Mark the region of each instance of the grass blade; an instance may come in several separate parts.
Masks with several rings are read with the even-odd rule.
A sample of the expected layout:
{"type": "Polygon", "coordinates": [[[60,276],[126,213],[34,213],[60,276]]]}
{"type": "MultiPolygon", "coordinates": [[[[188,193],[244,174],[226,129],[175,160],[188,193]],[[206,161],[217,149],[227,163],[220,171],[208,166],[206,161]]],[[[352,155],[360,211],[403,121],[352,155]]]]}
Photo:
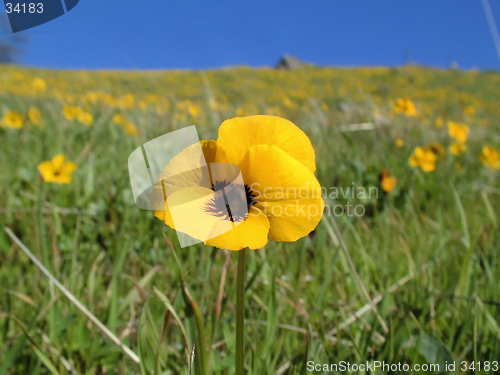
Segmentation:
{"type": "Polygon", "coordinates": [[[451,186],[453,193],[453,195],[455,199],[455,202],[459,212],[462,228],[462,241],[467,249],[471,248],[470,247],[470,236],[464,209],[460,199],[460,197],[454,186],[453,185],[451,186]]]}
{"type": "Polygon", "coordinates": [[[182,323],[174,308],[166,296],[155,288],[154,286],[154,292],[157,296],[164,304],[166,307],[168,311],[170,311],[175,320],[179,326],[181,330],[182,336],[184,341],[186,353],[189,361],[189,343],[187,334],[183,324],[182,323]]]}
{"type": "Polygon", "coordinates": [[[5,228],[5,230],[9,236],[35,264],[61,291],[66,297],[100,329],[107,336],[127,354],[132,360],[138,364],[140,363],[140,359],[131,349],[124,345],[118,337],[117,337],[102,323],[82,304],[58,281],[25,246],[9,228],[5,228]]]}

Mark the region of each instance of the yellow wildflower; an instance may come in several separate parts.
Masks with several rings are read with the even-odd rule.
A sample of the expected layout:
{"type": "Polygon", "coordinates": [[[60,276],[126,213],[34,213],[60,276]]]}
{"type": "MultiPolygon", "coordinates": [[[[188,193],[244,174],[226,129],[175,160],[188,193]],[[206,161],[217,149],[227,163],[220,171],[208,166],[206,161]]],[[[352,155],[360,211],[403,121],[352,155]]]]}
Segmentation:
{"type": "MultiPolygon", "coordinates": [[[[292,108],[294,107],[294,103],[287,97],[286,96],[283,100],[283,104],[288,108],[292,108]]],[[[326,110],[324,109],[322,110],[326,111],[329,109],[326,106],[326,110]]],[[[326,105],[327,104],[323,103],[324,104],[326,105]]],[[[322,106],[323,109],[323,104],[322,106]]]]}
{"type": "Polygon", "coordinates": [[[436,155],[431,149],[425,148],[419,146],[415,148],[414,153],[410,156],[409,161],[410,165],[415,168],[419,167],[425,172],[430,172],[435,170],[436,166],[436,159],[437,159],[436,155]]]}
{"type": "Polygon", "coordinates": [[[201,110],[199,106],[194,104],[190,104],[188,107],[188,111],[189,113],[192,117],[196,117],[200,114],[201,110]]]}
{"type": "Polygon", "coordinates": [[[132,124],[131,123],[127,123],[125,126],[124,130],[126,134],[133,136],[138,134],[137,128],[132,124]]]}
{"type": "Polygon", "coordinates": [[[83,124],[87,126],[91,126],[93,123],[93,117],[91,113],[82,111],[78,116],[78,121],[83,124]]]}
{"type": "Polygon", "coordinates": [[[23,117],[19,114],[13,111],[9,110],[8,110],[4,116],[2,120],[2,125],[15,129],[17,129],[22,128],[23,124],[23,117]]]}
{"type": "Polygon", "coordinates": [[[472,106],[467,106],[463,108],[463,114],[469,116],[474,116],[476,112],[475,108],[472,106]]]}
{"type": "Polygon", "coordinates": [[[467,147],[466,146],[465,144],[456,142],[454,143],[452,143],[449,148],[450,148],[450,152],[454,155],[458,156],[465,152],[467,147]]]}
{"type": "Polygon", "coordinates": [[[34,125],[39,125],[41,121],[41,115],[40,111],[36,108],[33,107],[29,109],[27,113],[29,121],[34,125]]]}
{"type": "Polygon", "coordinates": [[[237,108],[236,112],[236,116],[239,117],[243,117],[245,114],[245,110],[241,106],[237,108]]]}
{"type": "Polygon", "coordinates": [[[66,184],[71,182],[71,175],[77,168],[75,162],[66,162],[64,155],[60,154],[54,156],[51,161],[45,161],[39,164],[38,169],[42,177],[45,182],[52,182],[60,184],[66,184]]]}
{"type": "Polygon", "coordinates": [[[492,147],[492,146],[487,145],[483,147],[480,159],[483,164],[494,171],[496,171],[500,170],[500,151],[492,147]]]}
{"type": "Polygon", "coordinates": [[[384,169],[383,169],[380,175],[380,180],[382,189],[387,193],[391,193],[397,184],[397,180],[396,177],[390,175],[388,171],[384,169]]]}
{"type": "Polygon", "coordinates": [[[401,148],[402,147],[404,146],[404,142],[401,138],[397,138],[395,142],[397,147],[401,148]]]}
{"type": "Polygon", "coordinates": [[[295,241],[309,234],[321,220],[324,204],[321,194],[321,187],[314,174],[316,167],[314,150],[308,137],[294,124],[282,118],[264,115],[232,118],[220,125],[218,141],[203,141],[185,149],[168,164],[160,175],[154,188],[152,202],[159,203],[154,215],[171,227],[215,247],[234,250],[263,248],[270,238],[276,241],[295,241]],[[211,166],[210,178],[203,178],[204,173],[192,172],[178,173],[190,169],[194,158],[199,160],[198,148],[202,152],[207,166],[211,166]],[[221,171],[213,172],[216,165],[227,166],[221,171]],[[241,176],[240,184],[232,184],[236,176],[241,176]],[[168,197],[168,203],[164,200],[165,193],[168,197]]]}
{"type": "Polygon", "coordinates": [[[396,113],[401,113],[407,116],[412,117],[417,115],[417,111],[415,106],[413,102],[410,100],[406,98],[398,98],[396,101],[395,107],[394,109],[396,113]]]}
{"type": "Polygon", "coordinates": [[[428,149],[432,151],[435,154],[439,160],[443,160],[446,154],[445,148],[442,145],[437,142],[433,142],[429,144],[428,149]]]}
{"type": "Polygon", "coordinates": [[[469,132],[469,128],[466,124],[462,123],[456,123],[452,121],[448,121],[448,127],[449,135],[456,140],[461,143],[465,143],[467,140],[469,132]]]}
{"type": "Polygon", "coordinates": [[[126,124],[127,120],[126,119],[122,114],[118,113],[118,114],[113,115],[113,122],[117,125],[122,125],[126,124]]]}
{"type": "Polygon", "coordinates": [[[133,95],[132,94],[128,94],[118,100],[118,105],[123,108],[133,108],[135,103],[135,99],[133,95]]]}
{"type": "Polygon", "coordinates": [[[435,122],[436,127],[441,128],[443,126],[446,119],[446,115],[444,114],[440,114],[442,115],[438,116],[435,122]]]}
{"type": "Polygon", "coordinates": [[[63,110],[63,114],[66,119],[70,121],[72,121],[78,118],[78,116],[82,113],[82,109],[78,106],[76,106],[64,105],[63,110]]]}
{"type": "Polygon", "coordinates": [[[34,90],[37,91],[42,92],[46,90],[46,84],[44,80],[40,78],[35,78],[32,85],[34,90]]]}

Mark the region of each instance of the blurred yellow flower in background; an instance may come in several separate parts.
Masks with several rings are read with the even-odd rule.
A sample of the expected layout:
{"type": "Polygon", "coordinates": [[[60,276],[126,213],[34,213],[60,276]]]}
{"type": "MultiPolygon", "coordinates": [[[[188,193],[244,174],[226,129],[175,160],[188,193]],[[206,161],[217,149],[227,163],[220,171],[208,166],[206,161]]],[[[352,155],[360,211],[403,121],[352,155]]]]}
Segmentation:
{"type": "Polygon", "coordinates": [[[449,148],[451,153],[456,156],[460,155],[465,152],[467,148],[465,144],[454,142],[456,143],[452,143],[449,148]]]}
{"type": "Polygon", "coordinates": [[[87,126],[91,126],[93,123],[93,115],[88,112],[86,112],[82,111],[78,116],[78,121],[87,126]]]}
{"type": "Polygon", "coordinates": [[[417,111],[415,106],[413,102],[410,100],[406,98],[398,98],[396,101],[395,107],[394,108],[396,113],[401,113],[407,116],[412,117],[417,115],[417,111]]]}
{"type": "Polygon", "coordinates": [[[34,90],[37,91],[41,92],[45,91],[47,87],[45,82],[43,79],[39,78],[35,78],[32,85],[34,90]]]}
{"type": "Polygon", "coordinates": [[[188,107],[188,111],[189,113],[192,117],[196,117],[200,114],[201,110],[199,106],[191,103],[188,107]]]}
{"type": "Polygon", "coordinates": [[[410,165],[415,168],[419,167],[425,172],[430,172],[435,170],[436,166],[436,160],[437,158],[435,153],[430,149],[419,146],[415,148],[414,153],[410,156],[409,161],[410,165]]]}
{"type": "Polygon", "coordinates": [[[472,106],[467,106],[463,108],[463,114],[468,116],[472,116],[475,115],[476,111],[474,107],[472,106]]]}
{"type": "Polygon", "coordinates": [[[444,147],[440,143],[436,142],[433,142],[429,144],[428,149],[431,151],[436,155],[439,160],[443,160],[446,154],[446,151],[444,147]]]}
{"type": "Polygon", "coordinates": [[[41,121],[41,114],[39,110],[33,107],[32,107],[28,110],[27,114],[29,121],[34,125],[39,125],[41,121]]]}
{"type": "Polygon", "coordinates": [[[67,184],[71,182],[71,174],[78,168],[74,162],[69,162],[65,161],[65,155],[59,154],[54,156],[51,161],[44,161],[38,165],[38,169],[42,177],[45,182],[52,182],[60,184],[67,184]]]}
{"type": "Polygon", "coordinates": [[[388,171],[384,169],[383,169],[380,175],[380,180],[382,189],[387,193],[391,193],[397,184],[397,180],[396,177],[390,175],[388,171]]]}
{"type": "Polygon", "coordinates": [[[63,108],[63,114],[66,119],[70,121],[72,121],[78,118],[81,113],[83,112],[81,108],[79,106],[75,106],[65,105],[63,108]]]}
{"type": "Polygon", "coordinates": [[[404,142],[401,138],[397,138],[395,142],[397,147],[401,148],[402,147],[404,146],[404,142]]]}
{"type": "Polygon", "coordinates": [[[458,123],[451,121],[448,122],[448,127],[449,135],[456,140],[461,143],[465,143],[467,140],[469,132],[469,128],[466,124],[462,123],[458,123]]]}
{"type": "Polygon", "coordinates": [[[483,164],[494,171],[496,171],[500,170],[500,151],[492,147],[492,146],[487,145],[483,147],[480,159],[483,164]]]}
{"type": "Polygon", "coordinates": [[[8,110],[4,116],[2,120],[2,125],[5,126],[15,129],[17,129],[22,128],[23,124],[23,117],[19,114],[13,111],[9,110],[8,110]]]}
{"type": "Polygon", "coordinates": [[[115,114],[113,117],[113,122],[117,125],[124,125],[127,121],[125,117],[121,114],[115,114]]]}
{"type": "Polygon", "coordinates": [[[124,108],[133,108],[135,104],[135,99],[133,95],[132,94],[128,94],[118,100],[118,106],[124,108]]]}
{"type": "Polygon", "coordinates": [[[125,126],[124,130],[126,134],[131,135],[137,135],[138,133],[138,131],[136,127],[132,124],[131,123],[127,123],[125,126]]]}
{"type": "Polygon", "coordinates": [[[441,128],[443,126],[446,119],[446,115],[444,114],[440,114],[442,115],[438,116],[435,122],[436,127],[441,128]]]}
{"type": "Polygon", "coordinates": [[[245,115],[245,111],[241,106],[237,108],[236,112],[236,116],[239,117],[243,117],[245,115]]]}
{"type": "MultiPolygon", "coordinates": [[[[287,97],[286,96],[283,100],[283,104],[288,108],[292,108],[294,107],[294,103],[287,97]]],[[[325,103],[322,103],[326,106],[326,110],[324,109],[322,110],[327,111],[328,109],[328,108],[325,103]]],[[[323,109],[323,104],[322,107],[323,109]]]]}

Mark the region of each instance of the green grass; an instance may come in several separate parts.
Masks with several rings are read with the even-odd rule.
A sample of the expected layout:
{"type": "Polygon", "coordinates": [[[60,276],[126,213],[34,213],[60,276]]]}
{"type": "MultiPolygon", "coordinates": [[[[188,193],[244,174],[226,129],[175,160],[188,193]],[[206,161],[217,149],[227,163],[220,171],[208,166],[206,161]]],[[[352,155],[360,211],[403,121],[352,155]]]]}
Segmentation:
{"type": "Polygon", "coordinates": [[[40,109],[46,127],[0,128],[1,149],[0,156],[0,374],[66,374],[71,367],[79,374],[187,374],[192,345],[196,343],[194,374],[234,374],[237,254],[200,245],[179,249],[175,232],[134,204],[127,168],[128,155],[147,140],[195,122],[201,138],[216,139],[220,121],[234,116],[240,106],[256,115],[270,109],[295,122],[308,134],[316,150],[318,179],[324,187],[378,187],[378,198],[326,200],[330,205],[365,205],[366,216],[334,216],[339,232],[327,214],[313,234],[294,243],[270,242],[263,250],[247,251],[245,349],[247,374],[305,374],[305,360],[323,363],[382,361],[389,363],[423,364],[456,361],[500,361],[500,292],[499,175],[480,164],[479,156],[485,143],[499,148],[500,73],[443,71],[413,67],[394,69],[307,69],[289,72],[243,68],[206,72],[118,72],[108,73],[41,71],[0,66],[0,118],[8,108],[24,114],[32,105],[40,109]],[[446,129],[433,126],[436,115],[443,113],[455,121],[467,121],[471,130],[467,153],[458,157],[448,154],[430,174],[412,168],[407,161],[414,147],[436,141],[447,146],[450,142],[446,129]],[[67,289],[142,359],[138,366],[58,291],[2,230],[7,225],[67,289]],[[36,165],[60,152],[79,166],[70,185],[43,184],[36,165]],[[62,117],[62,105],[69,99],[93,112],[95,123],[89,128],[62,117]],[[101,90],[117,98],[132,93],[136,105],[130,109],[104,103],[88,104],[86,93],[101,90]],[[401,95],[413,99],[422,115],[416,118],[391,117],[392,102],[401,95]],[[340,125],[375,121],[376,108],[381,114],[383,127],[368,131],[340,132],[340,125]],[[127,136],[111,119],[120,111],[140,130],[137,137],[127,136]],[[377,176],[385,168],[399,180],[392,194],[382,192],[377,176]],[[177,109],[178,102],[190,100],[202,109],[195,119],[177,109]],[[49,88],[46,93],[32,94],[29,88],[32,77],[44,77],[49,88]],[[377,313],[368,310],[356,320],[351,314],[369,304],[368,299],[377,301],[377,313]],[[463,105],[473,105],[477,112],[473,119],[464,118],[460,110],[463,105]],[[137,103],[151,94],[157,95],[141,109],[137,103]],[[403,138],[406,146],[397,148],[394,139],[403,138]],[[284,96],[289,97],[295,106],[283,106],[284,96]],[[165,112],[161,116],[155,109],[159,104],[165,112]],[[454,169],[458,161],[463,170],[454,169]]]}

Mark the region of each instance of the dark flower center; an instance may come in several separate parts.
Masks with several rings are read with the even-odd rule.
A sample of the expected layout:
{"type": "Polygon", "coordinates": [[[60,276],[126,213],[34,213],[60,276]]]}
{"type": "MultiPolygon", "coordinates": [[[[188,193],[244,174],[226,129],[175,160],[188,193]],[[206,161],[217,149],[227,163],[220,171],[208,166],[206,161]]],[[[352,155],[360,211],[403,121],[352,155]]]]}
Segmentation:
{"type": "Polygon", "coordinates": [[[219,217],[232,222],[241,222],[245,220],[252,205],[256,203],[254,194],[248,185],[234,184],[230,184],[224,180],[225,181],[215,181],[212,185],[212,189],[215,193],[215,197],[210,200],[205,206],[204,211],[214,216],[219,217]]]}

